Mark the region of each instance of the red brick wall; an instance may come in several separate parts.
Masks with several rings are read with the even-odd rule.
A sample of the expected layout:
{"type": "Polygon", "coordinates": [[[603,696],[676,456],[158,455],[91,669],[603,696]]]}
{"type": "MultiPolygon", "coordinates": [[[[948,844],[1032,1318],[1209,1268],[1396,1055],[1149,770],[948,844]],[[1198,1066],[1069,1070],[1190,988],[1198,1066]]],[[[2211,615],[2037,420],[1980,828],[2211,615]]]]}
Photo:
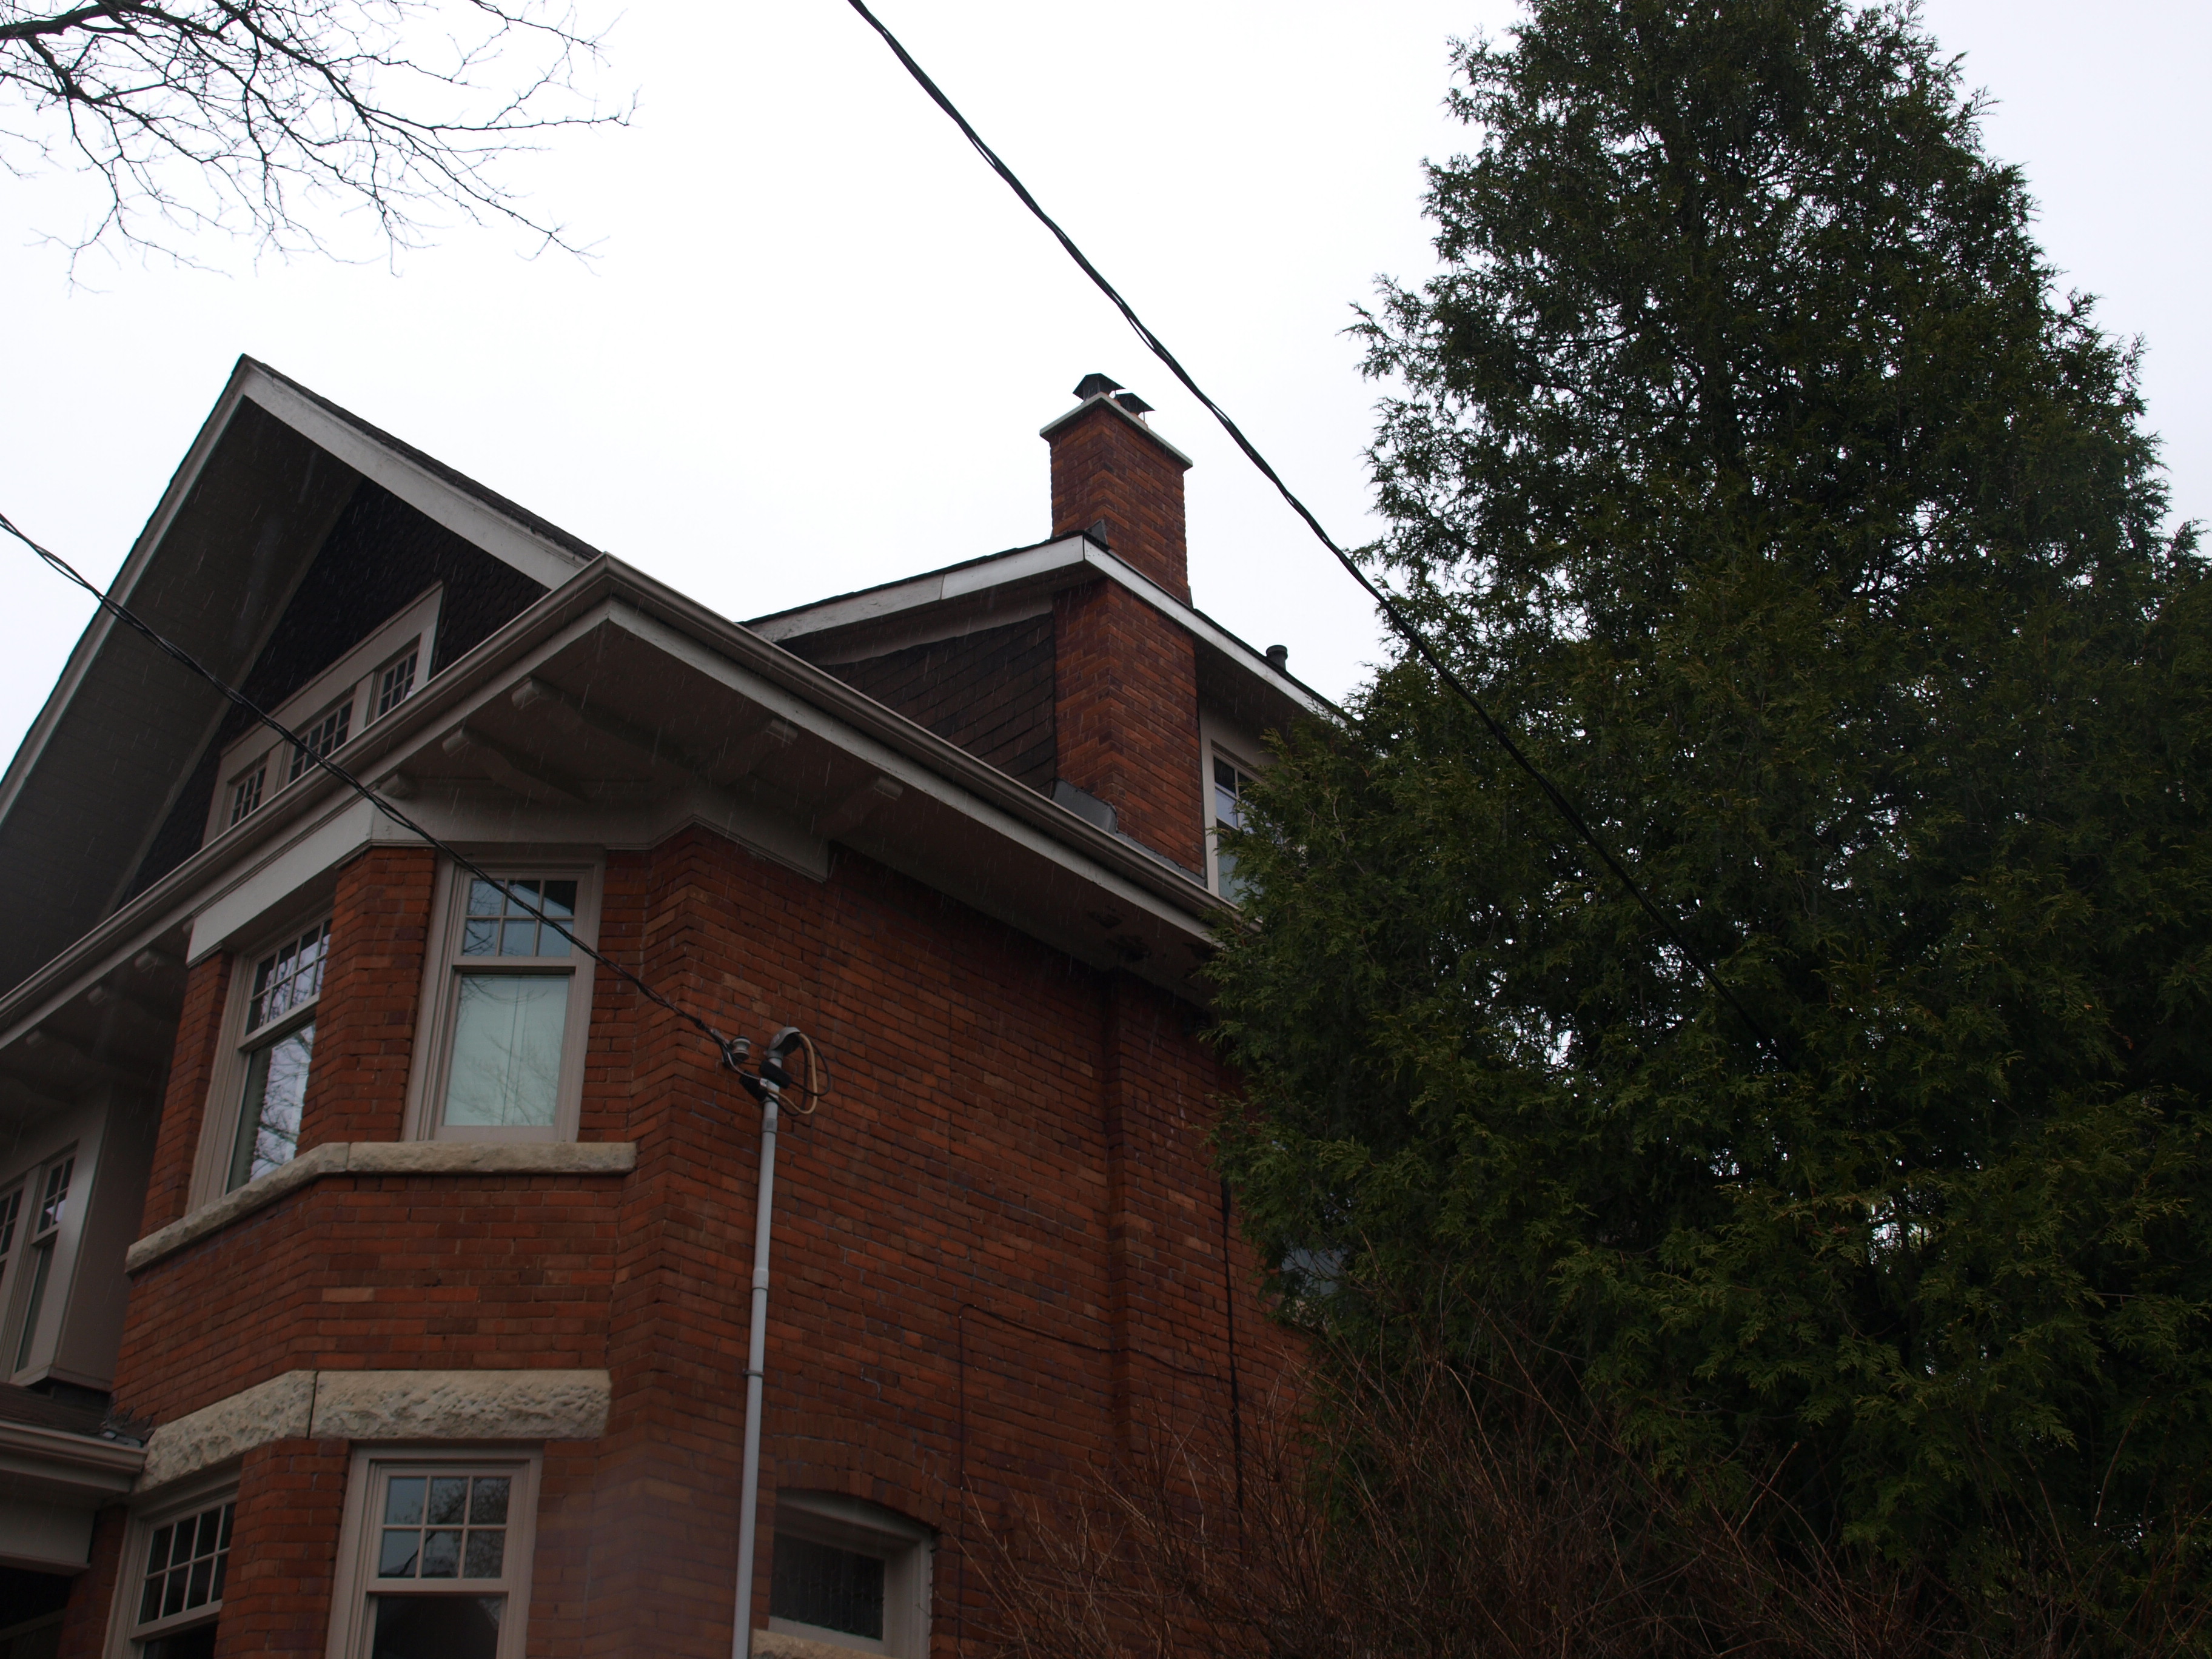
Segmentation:
{"type": "Polygon", "coordinates": [[[302,1111],[300,1151],[329,1141],[398,1139],[402,1133],[406,1085],[437,866],[436,854],[429,848],[373,847],[340,871],[333,908],[329,958],[317,1013],[314,1054],[302,1111]]]}
{"type": "Polygon", "coordinates": [[[1047,432],[1051,448],[1052,525],[1054,537],[1079,532],[1103,520],[1112,552],[1187,604],[1189,599],[1183,475],[1188,465],[1130,416],[1099,401],[1047,432]]]}
{"type": "MultiPolygon", "coordinates": [[[[836,1091],[815,1116],[787,1118],[781,1142],[764,1446],[759,1614],[764,1616],[775,1489],[824,1488],[876,1500],[939,1528],[937,1651],[979,1633],[985,1587],[959,1560],[974,1516],[1000,1517],[1139,1445],[1159,1420],[1219,1422],[1226,1411],[1228,1273],[1204,1136],[1223,1081],[1179,1003],[1123,975],[1099,974],[860,856],[842,852],[827,883],[813,881],[695,827],[650,851],[610,854],[602,900],[601,946],[710,1019],[760,1039],[786,1021],[807,1028],[835,1058],[836,1091]]],[[[596,979],[581,1120],[585,1137],[635,1140],[640,1164],[630,1176],[326,1179],[145,1271],[134,1286],[118,1384],[118,1406],[164,1422],[289,1369],[606,1366],[615,1388],[608,1433],[592,1446],[548,1448],[530,1647],[533,1656],[726,1655],[730,1640],[758,1115],[697,1036],[602,969],[596,979]]],[[[297,1512],[297,1534],[240,1594],[255,1623],[224,1629],[223,1652],[283,1651],[325,1632],[337,1510],[324,1508],[342,1449],[299,1443],[255,1454],[248,1480],[289,1480],[257,1516],[297,1512]]],[[[360,945],[349,966],[335,959],[324,1016],[334,1031],[374,1033],[318,1049],[359,1057],[353,1121],[397,1125],[404,1067],[381,1066],[397,1023],[349,1019],[341,995],[392,1012],[419,983],[419,957],[360,945]]],[[[403,914],[420,883],[349,870],[346,891],[404,895],[340,913],[403,914]]],[[[1249,1392],[1259,1312],[1237,1310],[1249,1392]]]]}
{"type": "Polygon", "coordinates": [[[141,1237],[182,1217],[189,1207],[190,1190],[214,1071],[220,1050],[230,968],[228,953],[218,952],[190,969],[166,1088],[141,1227],[141,1237]]]}
{"type": "Polygon", "coordinates": [[[240,1659],[262,1654],[319,1655],[328,1652],[331,1602],[349,1459],[347,1442],[300,1439],[275,1441],[246,1453],[240,1471],[238,1502],[215,1659],[240,1659]]]}
{"type": "Polygon", "coordinates": [[[1058,775],[1115,806],[1120,829],[1146,846],[1197,873],[1205,869],[1195,647],[1190,635],[1114,581],[1102,580],[1055,595],[1058,775]]]}

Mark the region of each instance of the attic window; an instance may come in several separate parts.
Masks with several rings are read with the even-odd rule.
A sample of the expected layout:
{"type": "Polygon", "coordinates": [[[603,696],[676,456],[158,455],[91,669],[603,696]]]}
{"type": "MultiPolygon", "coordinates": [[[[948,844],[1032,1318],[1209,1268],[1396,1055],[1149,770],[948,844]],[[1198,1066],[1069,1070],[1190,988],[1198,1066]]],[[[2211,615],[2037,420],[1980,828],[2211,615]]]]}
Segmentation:
{"type": "Polygon", "coordinates": [[[229,823],[235,825],[257,810],[262,802],[266,769],[265,758],[258,762],[246,772],[234,781],[229,823]]]}
{"type": "Polygon", "coordinates": [[[386,665],[377,675],[374,689],[375,700],[374,718],[380,718],[392,710],[410,694],[415,687],[420,640],[410,643],[404,653],[386,665]]]}
{"type": "Polygon", "coordinates": [[[349,693],[346,699],[328,710],[301,734],[302,744],[293,750],[286,781],[297,779],[309,767],[313,758],[325,757],[347,742],[354,700],[349,693]]]}

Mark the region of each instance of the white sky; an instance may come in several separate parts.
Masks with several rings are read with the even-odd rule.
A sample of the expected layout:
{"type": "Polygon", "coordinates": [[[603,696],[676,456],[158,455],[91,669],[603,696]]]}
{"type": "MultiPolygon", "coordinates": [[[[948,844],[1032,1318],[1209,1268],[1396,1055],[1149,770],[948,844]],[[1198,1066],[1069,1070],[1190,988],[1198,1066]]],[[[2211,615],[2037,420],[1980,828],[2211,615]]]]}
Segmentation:
{"type": "MultiPolygon", "coordinates": [[[[1103,369],[1158,404],[1155,427],[1188,452],[1195,602],[1255,644],[1287,643],[1293,671],[1340,695],[1376,654],[1376,633],[1356,591],[839,0],[709,6],[635,8],[615,32],[604,86],[642,96],[632,129],[569,139],[526,174],[536,207],[600,245],[595,263],[518,258],[512,238],[460,229],[392,270],[305,261],[254,269],[241,249],[206,246],[227,274],[90,264],[72,289],[63,255],[34,234],[73,227],[69,185],[8,180],[0,193],[0,279],[15,320],[0,405],[0,507],[100,581],[112,575],[240,351],[252,354],[599,545],[740,618],[1043,537],[1048,528],[1045,446],[1036,436],[1085,372],[1103,369]]],[[[1311,0],[1123,0],[1105,9],[1010,0],[881,0],[879,13],[1346,543],[1373,536],[1362,458],[1374,396],[1341,330],[1380,272],[1417,279],[1431,268],[1419,163],[1465,143],[1441,114],[1447,38],[1510,22],[1505,0],[1319,4],[1311,0]]],[[[2000,102],[1988,126],[1993,150],[2027,167],[2048,248],[2072,284],[2101,295],[2107,327],[2147,337],[2150,422],[2166,434],[2178,514],[2212,518],[2212,325],[2204,301],[2212,101],[2200,96],[2212,11],[2195,0],[1930,0],[1929,26],[2000,102]]],[[[12,750],[82,628],[90,605],[23,554],[0,547],[0,744],[12,750]]]]}

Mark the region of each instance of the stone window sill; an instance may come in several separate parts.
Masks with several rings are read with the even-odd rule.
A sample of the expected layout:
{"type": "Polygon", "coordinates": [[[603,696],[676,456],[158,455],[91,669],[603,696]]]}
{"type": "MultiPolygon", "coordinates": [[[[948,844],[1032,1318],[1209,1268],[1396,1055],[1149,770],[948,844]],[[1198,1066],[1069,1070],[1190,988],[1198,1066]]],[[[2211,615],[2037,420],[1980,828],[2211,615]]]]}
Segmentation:
{"type": "Polygon", "coordinates": [[[407,1141],[325,1143],[204,1207],[137,1241],[125,1255],[125,1272],[136,1273],[318,1180],[332,1176],[492,1176],[622,1175],[635,1168],[635,1142],[496,1143],[407,1141]]]}

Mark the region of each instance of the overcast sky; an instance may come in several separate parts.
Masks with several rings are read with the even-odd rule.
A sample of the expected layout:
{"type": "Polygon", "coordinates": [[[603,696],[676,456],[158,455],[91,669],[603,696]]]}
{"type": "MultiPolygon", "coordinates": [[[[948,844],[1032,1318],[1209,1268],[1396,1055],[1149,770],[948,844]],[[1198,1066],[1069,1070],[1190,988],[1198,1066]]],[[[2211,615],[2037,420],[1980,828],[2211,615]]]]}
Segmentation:
{"type": "MultiPolygon", "coordinates": [[[[511,237],[459,229],[398,265],[252,264],[240,248],[207,245],[218,271],[88,263],[71,288],[64,257],[37,234],[71,229],[81,203],[66,180],[0,182],[0,276],[14,319],[0,406],[0,507],[103,582],[115,571],[240,352],[252,355],[589,540],[739,618],[1038,538],[1048,532],[1044,425],[1085,371],[1105,370],[1158,404],[1155,427],[1190,453],[1191,562],[1195,602],[1255,645],[1287,644],[1292,669],[1334,696],[1357,683],[1377,637],[1355,591],[839,0],[637,8],[613,32],[603,85],[641,100],[629,130],[572,137],[523,173],[536,207],[599,246],[594,261],[520,258],[511,237]]],[[[1419,163],[1465,144],[1441,112],[1448,38],[1509,24],[1511,4],[1126,0],[1107,9],[1012,0],[881,0],[878,11],[1345,542],[1373,536],[1362,457],[1374,399],[1342,330],[1381,272],[1417,280],[1430,269],[1419,163]]],[[[2178,514],[2212,517],[2212,325],[2204,300],[2212,102],[2201,95],[2212,16],[2202,0],[1932,0],[1929,24],[1995,99],[1990,147],[2027,167],[2050,253],[2118,333],[2145,336],[2150,422],[2165,434],[2178,514]]],[[[0,549],[0,742],[11,750],[53,682],[89,606],[26,556],[0,549]]]]}

